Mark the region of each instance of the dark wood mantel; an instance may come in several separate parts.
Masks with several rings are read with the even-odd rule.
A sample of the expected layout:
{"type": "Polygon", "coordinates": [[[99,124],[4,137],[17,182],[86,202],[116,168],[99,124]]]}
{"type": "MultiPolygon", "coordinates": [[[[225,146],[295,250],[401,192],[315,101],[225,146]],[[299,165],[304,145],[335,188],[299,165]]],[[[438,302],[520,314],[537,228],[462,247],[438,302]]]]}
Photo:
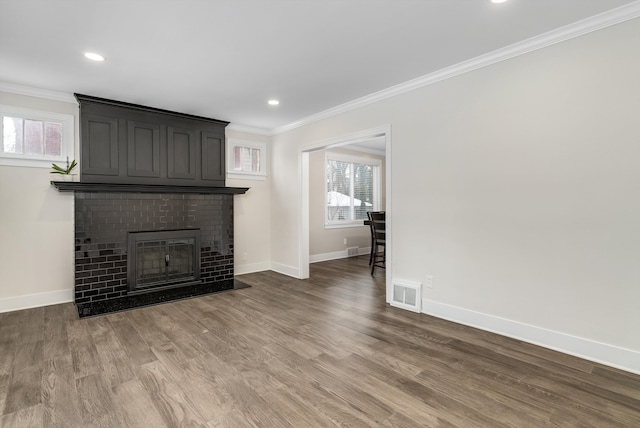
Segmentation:
{"type": "Polygon", "coordinates": [[[165,185],[122,184],[108,183],[93,183],[79,182],[57,181],[51,181],[52,185],[62,192],[73,192],[77,191],[92,192],[117,192],[140,193],[178,193],[201,194],[245,194],[250,188],[236,187],[213,187],[191,186],[165,185]]]}

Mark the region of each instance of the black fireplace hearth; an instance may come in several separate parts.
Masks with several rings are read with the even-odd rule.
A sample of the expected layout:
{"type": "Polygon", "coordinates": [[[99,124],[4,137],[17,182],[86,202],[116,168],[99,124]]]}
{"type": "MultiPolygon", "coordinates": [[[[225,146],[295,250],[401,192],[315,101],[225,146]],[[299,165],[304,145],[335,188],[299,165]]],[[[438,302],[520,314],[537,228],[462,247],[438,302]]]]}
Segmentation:
{"type": "Polygon", "coordinates": [[[88,316],[234,288],[233,267],[233,194],[221,194],[144,193],[75,191],[75,301],[80,317],[88,316]]]}

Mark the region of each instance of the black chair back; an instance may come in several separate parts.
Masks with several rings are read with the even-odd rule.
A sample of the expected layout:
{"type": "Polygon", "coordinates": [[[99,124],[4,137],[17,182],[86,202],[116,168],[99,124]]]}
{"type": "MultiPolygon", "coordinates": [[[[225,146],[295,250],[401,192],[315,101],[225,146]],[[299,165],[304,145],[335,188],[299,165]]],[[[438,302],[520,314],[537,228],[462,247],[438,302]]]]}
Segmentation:
{"type": "Polygon", "coordinates": [[[377,267],[385,268],[386,262],[386,213],[383,211],[373,211],[367,213],[371,224],[372,240],[372,244],[370,262],[372,266],[371,274],[374,275],[376,266],[377,267]],[[381,246],[383,251],[380,253],[381,246]]]}

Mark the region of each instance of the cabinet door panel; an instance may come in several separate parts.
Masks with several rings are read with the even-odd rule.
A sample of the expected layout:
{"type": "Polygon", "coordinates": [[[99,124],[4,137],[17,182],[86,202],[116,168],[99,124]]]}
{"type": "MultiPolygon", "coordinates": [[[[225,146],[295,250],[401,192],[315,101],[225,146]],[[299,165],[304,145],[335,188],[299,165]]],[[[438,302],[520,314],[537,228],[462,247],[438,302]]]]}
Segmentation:
{"type": "Polygon", "coordinates": [[[224,137],[219,134],[203,131],[202,134],[201,149],[202,171],[201,179],[204,180],[218,181],[220,180],[224,181],[225,177],[225,156],[224,137]]]}
{"type": "Polygon", "coordinates": [[[110,100],[75,93],[80,105],[80,114],[82,135],[81,144],[81,181],[100,183],[143,184],[212,187],[225,187],[226,170],[225,145],[225,128],[227,122],[110,100]]]}
{"type": "Polygon", "coordinates": [[[127,147],[128,151],[127,174],[130,177],[160,177],[160,129],[159,125],[135,121],[128,121],[127,147]]]}
{"type": "Polygon", "coordinates": [[[85,114],[82,118],[82,127],[81,131],[82,145],[82,164],[81,166],[83,174],[117,176],[119,172],[118,165],[118,122],[117,118],[91,114],[85,114]]]}
{"type": "Polygon", "coordinates": [[[187,179],[195,180],[196,176],[196,160],[197,158],[195,132],[186,129],[173,127],[167,127],[167,138],[168,152],[167,156],[168,164],[168,178],[187,179]]]}

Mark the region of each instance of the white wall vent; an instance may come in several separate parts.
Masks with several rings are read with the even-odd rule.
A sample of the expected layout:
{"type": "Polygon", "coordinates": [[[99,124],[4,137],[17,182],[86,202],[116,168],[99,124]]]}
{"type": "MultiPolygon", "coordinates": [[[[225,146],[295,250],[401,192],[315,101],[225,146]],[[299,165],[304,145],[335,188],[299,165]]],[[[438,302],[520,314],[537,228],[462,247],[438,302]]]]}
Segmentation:
{"type": "Polygon", "coordinates": [[[393,280],[393,295],[390,304],[392,306],[416,312],[421,312],[421,283],[412,283],[412,282],[393,280]]]}
{"type": "Polygon", "coordinates": [[[354,257],[359,255],[359,247],[348,247],[347,250],[347,257],[354,257]]]}

